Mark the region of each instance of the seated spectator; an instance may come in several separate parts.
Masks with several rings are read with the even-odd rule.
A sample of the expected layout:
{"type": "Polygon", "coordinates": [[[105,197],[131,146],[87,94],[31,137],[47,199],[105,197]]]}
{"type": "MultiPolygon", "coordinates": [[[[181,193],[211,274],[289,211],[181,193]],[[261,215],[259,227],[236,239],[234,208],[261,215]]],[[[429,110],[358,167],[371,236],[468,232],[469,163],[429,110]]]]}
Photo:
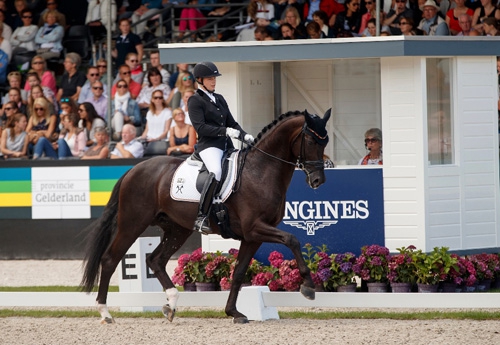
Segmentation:
{"type": "Polygon", "coordinates": [[[36,145],[41,137],[50,140],[55,132],[57,122],[57,118],[55,114],[51,114],[50,109],[50,104],[46,99],[42,98],[36,98],[33,104],[33,108],[34,112],[29,119],[27,128],[26,130],[28,134],[29,138],[29,143],[32,145],[36,145]]]}
{"type": "Polygon", "coordinates": [[[64,115],[73,113],[77,114],[78,110],[78,104],[73,99],[69,98],[65,97],[67,98],[62,98],[60,102],[60,108],[58,120],[59,122],[59,129],[63,129],[62,122],[62,118],[64,115]]]}
{"type": "Polygon", "coordinates": [[[142,0],[117,0],[116,2],[117,6],[117,10],[118,20],[130,18],[137,9],[141,6],[142,0]]]}
{"type": "Polygon", "coordinates": [[[143,139],[148,143],[156,141],[160,141],[166,139],[169,131],[172,120],[172,112],[168,107],[161,90],[157,90],[152,93],[149,109],[146,116],[146,125],[141,137],[143,139]]]}
{"type": "MultiPolygon", "coordinates": [[[[372,18],[368,20],[367,26],[362,34],[362,37],[376,37],[376,18],[372,18]]],[[[382,26],[380,29],[380,34],[382,37],[382,32],[386,32],[389,36],[391,32],[389,27],[387,26],[382,26]]]]}
{"type": "Polygon", "coordinates": [[[38,27],[32,24],[33,15],[31,11],[27,9],[22,11],[21,16],[23,22],[23,26],[18,27],[11,36],[10,41],[14,54],[17,54],[29,52],[34,52],[36,49],[35,37],[38,31],[38,27]]]}
{"type": "Polygon", "coordinates": [[[11,12],[9,17],[7,21],[12,29],[13,30],[23,25],[21,17],[21,13],[24,9],[28,9],[27,8],[26,0],[15,0],[14,3],[14,10],[11,12]]]}
{"type": "Polygon", "coordinates": [[[321,28],[317,22],[311,21],[306,26],[306,31],[309,39],[317,39],[324,38],[326,37],[321,30],[321,28]]]}
{"type": "Polygon", "coordinates": [[[192,154],[194,151],[194,146],[196,143],[197,137],[196,132],[193,126],[189,124],[186,124],[185,119],[186,117],[184,111],[180,108],[176,108],[173,112],[173,117],[175,122],[175,126],[170,129],[170,136],[169,140],[170,144],[167,150],[167,155],[171,155],[192,154]]]}
{"type": "Polygon", "coordinates": [[[98,127],[106,127],[106,123],[104,119],[98,115],[95,109],[92,104],[88,102],[84,102],[78,106],[78,113],[80,121],[78,123],[78,127],[84,129],[86,136],[86,145],[89,146],[93,144],[97,141],[95,137],[95,129],[98,127]]]}
{"type": "Polygon", "coordinates": [[[85,152],[81,159],[105,159],[108,157],[109,153],[108,143],[109,139],[108,133],[105,127],[95,127],[95,142],[85,152]]]}
{"type": "Polygon", "coordinates": [[[135,27],[135,32],[138,36],[142,37],[145,31],[147,21],[145,21],[138,23],[141,19],[148,18],[157,13],[162,9],[162,0],[142,0],[142,4],[133,14],[131,18],[133,23],[137,23],[135,27]]]}
{"type": "Polygon", "coordinates": [[[500,36],[500,32],[499,32],[497,24],[498,22],[496,18],[492,18],[490,17],[484,19],[482,24],[483,26],[483,31],[485,36],[500,36]]]}
{"type": "Polygon", "coordinates": [[[28,95],[27,110],[29,118],[34,117],[36,112],[35,112],[33,108],[34,104],[34,100],[38,98],[43,98],[48,102],[50,110],[49,110],[51,114],[57,114],[56,107],[57,103],[53,102],[46,98],[43,92],[42,86],[38,85],[34,85],[28,95]]]}
{"type": "Polygon", "coordinates": [[[33,159],[35,160],[43,156],[50,157],[54,159],[64,159],[70,157],[82,157],[86,149],[85,140],[85,135],[84,131],[78,128],[78,116],[73,113],[63,115],[62,121],[64,128],[57,141],[52,143],[47,138],[40,138],[35,146],[34,150],[33,159]]]}
{"type": "Polygon", "coordinates": [[[457,35],[458,36],[480,36],[480,33],[472,27],[472,17],[468,14],[463,14],[459,16],[459,23],[461,30],[457,35]]]}
{"type": "MultiPolygon", "coordinates": [[[[32,70],[38,74],[42,86],[49,87],[55,95],[57,92],[56,81],[54,75],[52,71],[47,70],[47,67],[45,59],[41,55],[37,55],[32,58],[31,62],[31,66],[32,70]]],[[[30,83],[26,82],[23,90],[30,91],[30,83]]]]}
{"type": "Polygon", "coordinates": [[[64,67],[65,71],[61,78],[60,87],[56,95],[56,100],[59,101],[63,98],[71,98],[77,103],[81,89],[85,82],[86,78],[84,74],[78,70],[81,62],[81,57],[76,53],[72,52],[67,54],[64,60],[64,67]]]}
{"type": "Polygon", "coordinates": [[[88,5],[85,23],[89,28],[91,35],[96,39],[106,36],[107,30],[106,28],[110,25],[112,26],[111,29],[113,32],[116,28],[116,15],[117,13],[115,0],[111,2],[111,18],[108,9],[108,1],[112,0],[90,0],[88,5]]]}
{"type": "Polygon", "coordinates": [[[183,72],[178,75],[177,81],[174,88],[170,94],[168,98],[166,98],[168,104],[172,109],[176,108],[181,107],[182,97],[182,93],[187,89],[195,89],[194,78],[189,73],[183,72]]]}
{"type": "Polygon", "coordinates": [[[260,26],[256,26],[254,30],[254,37],[255,41],[260,41],[273,40],[273,37],[271,36],[271,32],[269,31],[267,27],[260,26]]]}
{"type": "Polygon", "coordinates": [[[3,31],[1,35],[4,39],[10,40],[12,33],[13,32],[11,27],[5,21],[5,11],[0,9],[0,22],[3,26],[3,31]]]}
{"type": "Polygon", "coordinates": [[[382,152],[382,133],[380,129],[376,128],[371,128],[365,132],[365,148],[370,152],[366,156],[360,159],[358,165],[383,165],[382,152]]]}
{"type": "Polygon", "coordinates": [[[418,26],[418,29],[422,30],[425,35],[434,36],[445,36],[449,35],[449,30],[445,20],[438,15],[438,10],[440,9],[433,0],[428,0],[420,7],[423,12],[423,18],[418,26]]]}
{"type": "Polygon", "coordinates": [[[291,40],[296,39],[295,35],[295,31],[291,24],[287,23],[283,23],[280,27],[281,37],[282,40],[291,40]]]}
{"type": "MultiPolygon", "coordinates": [[[[40,86],[41,87],[43,92],[43,96],[48,100],[54,105],[54,109],[57,114],[58,110],[58,106],[56,101],[55,100],[55,95],[49,87],[43,86],[41,85],[41,81],[37,72],[30,70],[27,74],[27,82],[29,85],[31,90],[36,86],[40,86]]],[[[30,95],[31,91],[27,94],[30,95]]]]}
{"type": "Polygon", "coordinates": [[[495,19],[500,20],[500,10],[496,6],[497,0],[481,0],[480,3],[481,5],[475,9],[473,16],[472,24],[474,29],[481,32],[483,20],[490,17],[495,19]]]}
{"type": "Polygon", "coordinates": [[[103,85],[104,85],[101,81],[97,80],[92,85],[92,95],[87,98],[86,101],[92,104],[96,111],[98,115],[107,121],[107,106],[108,104],[107,97],[104,96],[103,91],[104,90],[103,85]]]}
{"type": "Polygon", "coordinates": [[[328,21],[329,22],[327,13],[321,10],[320,10],[313,12],[313,20],[319,24],[323,33],[326,37],[331,37],[330,33],[330,29],[328,25],[328,21]]]}
{"type": "Polygon", "coordinates": [[[65,29],[66,29],[66,15],[57,10],[57,0],[48,0],[46,5],[47,5],[46,9],[45,9],[41,12],[38,24],[39,28],[43,26],[45,22],[44,21],[45,15],[48,11],[52,11],[56,16],[56,21],[59,25],[65,29]]]}
{"type": "MultiPolygon", "coordinates": [[[[361,19],[361,23],[359,31],[359,35],[363,35],[368,23],[368,20],[372,18],[376,18],[376,8],[374,0],[366,0],[364,4],[366,9],[366,13],[362,14],[361,19]]],[[[381,17],[381,22],[383,22],[383,20],[381,17]]]]}
{"type": "MultiPolygon", "coordinates": [[[[150,52],[150,61],[151,67],[153,67],[157,68],[160,73],[162,77],[162,83],[168,85],[169,85],[170,73],[164,68],[163,67],[160,62],[160,55],[158,50],[157,50],[150,52]]],[[[142,87],[148,86],[149,82],[148,78],[148,74],[147,71],[145,75],[144,75],[142,87]]]]}
{"type": "MultiPolygon", "coordinates": [[[[286,23],[290,24],[293,29],[294,33],[294,37],[297,39],[302,39],[307,38],[307,35],[304,24],[302,23],[301,16],[300,16],[298,11],[295,7],[291,6],[285,10],[285,23],[286,23]]],[[[360,0],[356,0],[354,1],[358,1],[360,0]]]]}
{"type": "Polygon", "coordinates": [[[168,85],[162,83],[162,77],[158,69],[153,67],[148,70],[148,86],[142,88],[141,92],[137,98],[137,101],[141,110],[144,109],[149,108],[152,100],[152,96],[153,92],[157,91],[161,92],[165,100],[168,99],[171,93],[170,89],[168,85]]]}
{"type": "MultiPolygon", "coordinates": [[[[12,88],[21,88],[21,77],[22,79],[20,72],[16,71],[11,71],[7,76],[7,80],[9,85],[9,89],[12,88]]],[[[23,89],[21,89],[21,95],[23,102],[27,102],[28,93],[23,89]]],[[[2,104],[7,102],[9,100],[8,95],[7,93],[2,99],[2,104]]]]}
{"type": "MultiPolygon", "coordinates": [[[[92,90],[91,86],[92,86],[94,82],[99,81],[100,79],[99,69],[95,66],[89,66],[87,70],[86,80],[81,89],[78,99],[78,103],[82,103],[84,102],[91,97],[92,97],[92,90]]],[[[107,92],[107,88],[105,84],[101,84],[104,89],[104,93],[106,94],[107,92]]]]}
{"type": "MultiPolygon", "coordinates": [[[[118,80],[122,80],[126,82],[127,84],[128,91],[130,92],[130,97],[135,100],[138,96],[141,90],[141,85],[134,81],[131,77],[131,71],[129,66],[127,65],[123,65],[119,67],[119,71],[118,75],[120,79],[118,80]]],[[[113,85],[111,92],[113,98],[114,98],[116,93],[117,89],[118,82],[113,85]]]]}
{"type": "Polygon", "coordinates": [[[8,92],[7,96],[8,96],[9,101],[15,102],[17,106],[18,112],[22,113],[27,115],[27,111],[26,104],[23,103],[21,94],[21,90],[18,88],[11,88],[8,92]]]}
{"type": "MultiPolygon", "coordinates": [[[[187,29],[190,31],[195,31],[202,27],[206,25],[207,21],[205,17],[199,8],[192,8],[186,7],[182,9],[179,22],[179,35],[178,37],[180,40],[184,38],[184,35],[187,29]]],[[[188,0],[187,3],[189,5],[197,5],[199,0],[188,0]]],[[[197,37],[193,33],[194,37],[190,37],[195,41],[197,37]]]]}
{"type": "Polygon", "coordinates": [[[130,67],[131,75],[132,80],[133,80],[140,85],[142,84],[143,80],[144,73],[142,69],[142,65],[138,59],[138,55],[135,53],[129,53],[126,55],[125,64],[130,67]]]}
{"type": "MultiPolygon", "coordinates": [[[[169,79],[169,86],[171,90],[173,90],[177,81],[178,75],[182,72],[190,73],[192,77],[192,74],[189,72],[188,67],[189,65],[186,63],[177,63],[176,66],[177,70],[176,71],[172,73],[171,77],[169,79]]],[[[194,80],[194,75],[193,78],[194,80]]]]}
{"type": "Polygon", "coordinates": [[[9,40],[1,36],[2,34],[4,25],[2,24],[0,24],[0,50],[4,52],[8,57],[8,59],[9,63],[12,57],[12,48],[10,43],[9,40]]]}
{"type": "Polygon", "coordinates": [[[131,123],[135,125],[140,125],[141,121],[140,110],[138,104],[131,96],[126,81],[120,79],[116,85],[117,92],[112,103],[111,118],[111,126],[114,132],[113,139],[117,140],[121,137],[121,133],[125,123],[131,123]]]}
{"type": "Polygon", "coordinates": [[[37,54],[41,56],[45,59],[58,58],[63,50],[62,41],[64,34],[64,28],[56,22],[57,17],[55,11],[47,11],[44,16],[45,25],[41,26],[36,34],[35,41],[38,45],[37,54]]]}
{"type": "Polygon", "coordinates": [[[412,10],[407,6],[407,0],[396,0],[395,7],[391,8],[384,20],[382,25],[389,26],[392,35],[402,35],[400,24],[401,20],[403,17],[407,18],[411,17],[412,19],[414,15],[412,10]]]}
{"type": "Polygon", "coordinates": [[[403,35],[407,35],[412,36],[416,35],[416,31],[415,33],[413,18],[411,17],[402,17],[399,24],[400,29],[403,35]]]}
{"type": "Polygon", "coordinates": [[[360,4],[360,0],[345,0],[344,5],[346,9],[344,12],[339,13],[336,17],[335,23],[333,27],[333,33],[334,37],[340,37],[359,36],[359,29],[361,25],[360,4]]]}
{"type": "Polygon", "coordinates": [[[106,59],[102,58],[101,58],[97,60],[96,66],[98,69],[100,76],[100,81],[103,83],[108,83],[107,78],[107,63],[106,59]]]}
{"type": "Polygon", "coordinates": [[[462,30],[459,24],[459,19],[461,14],[467,14],[472,17],[474,14],[473,10],[465,6],[465,0],[453,0],[457,6],[447,11],[445,19],[450,31],[451,35],[457,35],[462,30]]]}
{"type": "Polygon", "coordinates": [[[28,144],[28,136],[26,132],[27,122],[27,116],[24,114],[18,113],[14,115],[12,120],[7,128],[3,130],[1,138],[0,148],[3,155],[4,159],[15,158],[24,158],[27,156],[28,144]]]}
{"type": "Polygon", "coordinates": [[[130,23],[128,19],[120,19],[119,24],[120,36],[116,40],[115,48],[112,52],[112,56],[116,59],[116,66],[122,66],[125,62],[125,58],[127,54],[132,52],[138,54],[138,60],[142,62],[143,54],[143,46],[140,37],[135,34],[130,32],[130,23]]]}
{"type": "Polygon", "coordinates": [[[274,5],[272,2],[265,0],[251,0],[247,6],[247,10],[248,16],[246,21],[247,23],[254,22],[259,18],[263,18],[272,21],[275,17],[275,12],[274,5]]]}
{"type": "Polygon", "coordinates": [[[9,126],[13,119],[15,114],[18,113],[18,108],[17,103],[12,101],[8,101],[2,105],[0,120],[1,118],[1,129],[3,130],[9,127],[9,126]]]}
{"type": "Polygon", "coordinates": [[[139,158],[143,157],[144,151],[143,145],[138,141],[136,139],[136,130],[134,126],[130,124],[125,124],[123,127],[122,138],[123,136],[123,141],[117,143],[114,149],[111,153],[111,159],[130,158],[139,158]]]}
{"type": "MultiPolygon", "coordinates": [[[[192,88],[191,89],[187,89],[183,92],[182,97],[181,108],[183,111],[185,115],[185,120],[186,124],[188,124],[192,125],[189,115],[188,106],[188,102],[189,98],[195,94],[195,90],[196,89],[192,88]]],[[[175,121],[174,121],[171,126],[175,126],[175,121]]]]}

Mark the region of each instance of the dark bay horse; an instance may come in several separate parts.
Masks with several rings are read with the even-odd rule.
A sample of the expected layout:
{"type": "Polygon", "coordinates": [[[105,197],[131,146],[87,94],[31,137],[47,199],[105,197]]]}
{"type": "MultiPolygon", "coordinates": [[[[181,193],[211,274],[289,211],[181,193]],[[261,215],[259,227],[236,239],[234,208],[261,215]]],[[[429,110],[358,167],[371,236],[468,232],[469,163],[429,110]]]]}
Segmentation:
{"type": "MultiPolygon", "coordinates": [[[[245,323],[249,320],[236,309],[237,296],[251,258],[263,242],[280,243],[290,248],[297,262],[303,281],[300,292],[308,299],[315,299],[315,287],[301,253],[301,245],[295,236],[276,228],[284,215],[286,193],[296,166],[305,172],[307,182],[311,188],[318,188],[325,180],[323,161],[323,153],[328,140],[326,125],[331,113],[329,109],[323,118],[303,112],[291,112],[283,115],[261,131],[253,146],[245,149],[246,159],[240,176],[239,187],[225,202],[229,212],[230,226],[233,232],[242,238],[230,292],[225,309],[226,314],[233,317],[234,323],[245,323]]],[[[99,282],[97,305],[102,318],[101,323],[114,323],[106,304],[110,279],[117,266],[129,248],[149,225],[159,225],[165,233],[160,244],[147,258],[147,264],[165,289],[168,302],[163,308],[163,312],[170,322],[173,318],[179,294],[166,271],[166,265],[171,256],[178,250],[193,233],[192,228],[197,212],[198,204],[171,200],[170,196],[171,180],[176,169],[183,161],[175,157],[161,156],[140,163],[126,173],[116,184],[102,215],[85,230],[89,232],[85,261],[84,273],[81,284],[82,290],[88,292],[99,282]]],[[[215,221],[210,221],[214,230],[219,232],[215,221]]]]}

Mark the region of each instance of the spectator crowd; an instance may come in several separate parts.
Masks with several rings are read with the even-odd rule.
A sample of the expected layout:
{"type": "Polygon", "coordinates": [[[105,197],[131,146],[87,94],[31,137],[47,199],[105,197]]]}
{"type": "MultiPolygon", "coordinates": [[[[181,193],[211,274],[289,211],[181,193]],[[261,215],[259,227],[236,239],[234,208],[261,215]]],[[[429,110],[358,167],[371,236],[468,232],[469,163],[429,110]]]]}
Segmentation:
{"type": "MultiPolygon", "coordinates": [[[[141,157],[145,154],[188,154],[193,152],[196,134],[190,124],[187,100],[196,92],[197,86],[187,64],[177,64],[175,70],[169,71],[161,65],[158,51],[145,52],[144,43],[150,29],[151,19],[162,15],[161,9],[172,4],[166,0],[72,0],[72,11],[83,11],[82,22],[77,22],[67,3],[54,0],[0,0],[0,84],[4,85],[0,119],[2,129],[0,143],[1,156],[5,159],[88,159],[141,157]],[[64,38],[70,28],[83,23],[94,40],[104,36],[110,27],[116,39],[112,50],[113,66],[108,66],[106,59],[98,56],[84,64],[79,53],[65,51],[64,38]],[[111,112],[108,114],[108,92],[111,96],[111,112]],[[112,85],[107,84],[108,73],[113,79],[112,85]],[[107,10],[111,1],[111,16],[107,10]],[[50,67],[55,63],[60,71],[50,67]],[[64,3],[66,10],[58,8],[64,3]]],[[[494,0],[380,0],[380,27],[377,28],[375,0],[250,0],[246,5],[246,23],[213,38],[217,40],[245,40],[310,39],[352,37],[369,37],[379,35],[499,36],[500,10],[494,0]]],[[[209,39],[199,29],[212,18],[223,18],[230,10],[226,0],[188,0],[179,2],[189,5],[177,8],[178,39],[203,40],[209,39]]],[[[219,25],[234,25],[232,19],[223,19],[219,25]]]]}

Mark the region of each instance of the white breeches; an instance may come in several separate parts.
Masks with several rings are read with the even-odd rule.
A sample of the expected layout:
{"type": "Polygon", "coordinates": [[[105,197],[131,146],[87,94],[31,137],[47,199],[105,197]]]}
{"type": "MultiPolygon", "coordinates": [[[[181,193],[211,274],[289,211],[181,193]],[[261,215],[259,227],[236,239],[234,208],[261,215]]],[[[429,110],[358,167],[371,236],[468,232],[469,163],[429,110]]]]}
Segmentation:
{"type": "Polygon", "coordinates": [[[216,181],[220,181],[222,172],[222,163],[223,151],[217,148],[213,147],[209,147],[200,152],[199,154],[203,161],[209,172],[214,173],[216,181]]]}

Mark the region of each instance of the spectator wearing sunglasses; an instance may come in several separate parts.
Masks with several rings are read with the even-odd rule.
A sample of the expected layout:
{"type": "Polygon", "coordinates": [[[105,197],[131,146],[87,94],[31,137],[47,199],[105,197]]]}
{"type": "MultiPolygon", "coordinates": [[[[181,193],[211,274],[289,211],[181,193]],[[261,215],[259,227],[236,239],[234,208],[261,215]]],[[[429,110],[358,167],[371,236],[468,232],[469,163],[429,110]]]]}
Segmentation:
{"type": "Polygon", "coordinates": [[[382,148],[382,133],[380,129],[376,128],[371,128],[365,132],[365,148],[370,152],[359,161],[358,165],[383,165],[382,148]]]}
{"type": "Polygon", "coordinates": [[[92,83],[91,92],[91,96],[85,100],[89,103],[93,105],[98,115],[107,121],[107,98],[104,92],[104,84],[99,80],[92,83]]]}
{"type": "Polygon", "coordinates": [[[194,82],[194,79],[190,73],[184,72],[179,73],[175,87],[172,91],[170,96],[167,100],[167,102],[172,109],[178,108],[184,105],[182,101],[182,95],[186,89],[196,89],[194,82]]]}
{"type": "Polygon", "coordinates": [[[162,83],[162,77],[159,71],[156,67],[153,67],[148,70],[148,85],[145,87],[143,86],[137,100],[141,109],[149,109],[151,103],[152,97],[153,92],[161,91],[165,100],[169,98],[171,91],[169,86],[162,83]]]}
{"type": "Polygon", "coordinates": [[[13,54],[17,54],[21,53],[32,52],[36,50],[35,36],[36,36],[38,30],[37,26],[32,24],[33,15],[31,11],[26,9],[21,12],[21,18],[23,22],[23,26],[18,27],[11,36],[10,41],[13,50],[13,54]]]}
{"type": "MultiPolygon", "coordinates": [[[[58,94],[57,93],[56,81],[53,72],[48,70],[46,64],[45,60],[41,55],[37,55],[32,58],[31,62],[31,66],[32,70],[38,74],[42,86],[45,86],[50,88],[54,94],[58,94]]],[[[30,83],[26,82],[23,90],[30,91],[30,83]]]]}
{"type": "MultiPolygon", "coordinates": [[[[100,80],[100,76],[99,69],[95,66],[90,66],[87,71],[87,76],[86,74],[87,79],[85,83],[82,87],[79,95],[78,102],[80,104],[84,102],[91,97],[92,97],[92,87],[93,83],[100,80]]],[[[108,88],[104,85],[103,84],[104,89],[104,93],[106,93],[107,89],[108,88]]]]}
{"type": "Polygon", "coordinates": [[[132,98],[128,88],[126,80],[120,79],[115,86],[116,88],[116,93],[112,103],[111,116],[111,126],[114,132],[113,137],[114,140],[120,140],[124,124],[129,123],[135,125],[140,125],[141,121],[140,110],[137,102],[132,98]]]}
{"type": "MultiPolygon", "coordinates": [[[[386,19],[384,20],[383,25],[389,26],[392,35],[401,35],[402,33],[400,26],[400,23],[403,17],[413,17],[413,11],[406,6],[406,0],[396,0],[396,6],[392,8],[387,15],[386,19]]],[[[374,0],[367,0],[372,1],[374,0]]]]}
{"type": "Polygon", "coordinates": [[[125,64],[129,66],[131,71],[131,78],[136,82],[139,84],[142,84],[144,75],[140,61],[138,58],[138,54],[136,53],[128,53],[125,60],[125,64]]]}
{"type": "MultiPolygon", "coordinates": [[[[124,64],[124,65],[120,66],[119,69],[118,77],[122,80],[124,80],[127,84],[128,90],[132,99],[136,99],[138,96],[141,90],[141,85],[134,81],[131,77],[131,71],[129,66],[124,64]]],[[[118,82],[113,85],[111,92],[112,96],[112,98],[114,98],[117,90],[117,86],[118,82]]]]}

